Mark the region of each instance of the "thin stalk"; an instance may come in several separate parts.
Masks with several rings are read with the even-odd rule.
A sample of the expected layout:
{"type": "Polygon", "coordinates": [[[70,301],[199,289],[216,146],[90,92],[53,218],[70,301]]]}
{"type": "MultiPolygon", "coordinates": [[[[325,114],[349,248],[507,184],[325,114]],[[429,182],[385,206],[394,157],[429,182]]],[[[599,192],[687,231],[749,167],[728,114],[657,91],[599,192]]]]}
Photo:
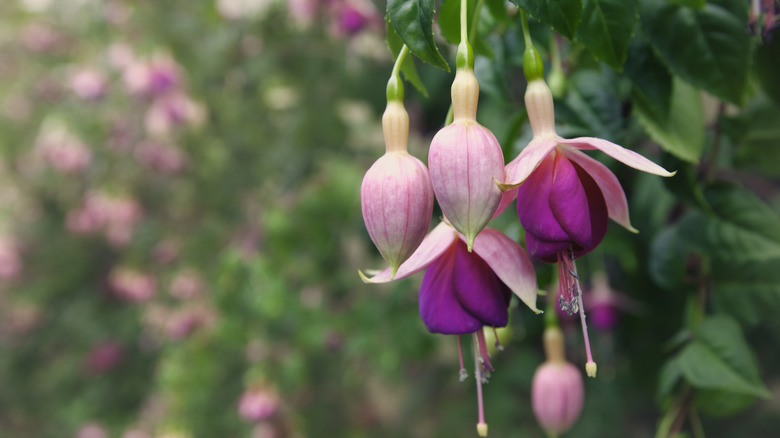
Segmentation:
{"type": "Polygon", "coordinates": [[[460,20],[461,34],[461,43],[468,43],[468,39],[469,33],[468,35],[467,14],[467,0],[461,0],[460,20]]]}
{"type": "Polygon", "coordinates": [[[409,51],[408,46],[404,44],[395,61],[391,75],[396,78],[399,74],[400,70],[405,58],[409,51]]]}
{"type": "Polygon", "coordinates": [[[521,23],[524,39],[525,44],[526,48],[533,47],[533,43],[530,34],[528,20],[527,15],[525,11],[521,9],[520,11],[521,23]]]}

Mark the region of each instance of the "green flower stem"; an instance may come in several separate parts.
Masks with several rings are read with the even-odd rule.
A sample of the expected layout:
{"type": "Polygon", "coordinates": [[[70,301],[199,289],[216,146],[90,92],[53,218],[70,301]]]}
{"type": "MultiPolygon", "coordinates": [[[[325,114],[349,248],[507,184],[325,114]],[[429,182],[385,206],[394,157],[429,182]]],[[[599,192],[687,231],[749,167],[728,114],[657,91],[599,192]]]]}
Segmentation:
{"type": "Polygon", "coordinates": [[[522,9],[520,10],[522,29],[526,48],[523,57],[523,69],[525,77],[528,82],[539,79],[544,79],[544,66],[539,53],[534,46],[530,34],[528,20],[526,12],[522,9]]]}
{"type": "Polygon", "coordinates": [[[461,40],[461,44],[465,43],[468,44],[468,37],[467,12],[467,0],[461,0],[460,14],[461,40]]]}
{"type": "Polygon", "coordinates": [[[409,51],[408,46],[404,44],[395,61],[392,72],[387,84],[386,92],[387,102],[396,101],[402,102],[404,98],[404,93],[403,82],[400,76],[400,70],[405,58],[409,51]]]}
{"type": "Polygon", "coordinates": [[[461,36],[461,41],[458,47],[456,57],[456,68],[461,69],[466,68],[473,69],[474,63],[474,56],[473,51],[469,43],[467,8],[467,0],[461,0],[460,18],[461,36]]]}
{"type": "Polygon", "coordinates": [[[524,10],[520,9],[521,26],[524,38],[526,49],[533,47],[533,43],[530,35],[528,19],[527,14],[524,10]]]}
{"type": "Polygon", "coordinates": [[[559,324],[557,314],[555,307],[555,292],[548,292],[547,297],[546,308],[544,314],[545,328],[558,328],[559,324]]]}
{"type": "Polygon", "coordinates": [[[471,26],[469,31],[468,40],[469,42],[473,42],[475,38],[476,34],[477,25],[481,11],[482,6],[485,0],[477,0],[477,1],[472,19],[471,26]]]}

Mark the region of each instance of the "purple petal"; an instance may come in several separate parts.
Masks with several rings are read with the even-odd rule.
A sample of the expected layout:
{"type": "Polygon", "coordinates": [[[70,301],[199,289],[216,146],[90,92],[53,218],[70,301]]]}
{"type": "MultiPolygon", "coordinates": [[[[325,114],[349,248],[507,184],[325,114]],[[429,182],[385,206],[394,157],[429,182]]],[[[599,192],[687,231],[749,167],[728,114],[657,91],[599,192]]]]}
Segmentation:
{"type": "Polygon", "coordinates": [[[473,253],[469,253],[466,246],[462,241],[454,246],[455,258],[453,276],[455,295],[463,307],[470,313],[481,321],[482,325],[502,327],[508,323],[508,307],[510,294],[507,286],[502,283],[490,267],[479,257],[473,253]]]}
{"type": "Polygon", "coordinates": [[[501,232],[491,228],[485,228],[475,241],[473,252],[483,260],[503,283],[531,309],[537,313],[541,312],[536,308],[537,286],[535,271],[531,261],[521,246],[501,232]]]}
{"type": "Polygon", "coordinates": [[[577,164],[573,164],[576,169],[587,196],[591,227],[589,241],[580,248],[574,248],[575,256],[580,256],[589,252],[597,246],[602,240],[607,231],[608,223],[608,217],[607,208],[604,197],[595,181],[581,168],[577,164]]]}
{"type": "Polygon", "coordinates": [[[556,147],[559,137],[545,137],[534,139],[523,149],[519,155],[506,166],[506,180],[499,186],[504,192],[517,187],[525,181],[542,162],[556,147]]]}
{"type": "Polygon", "coordinates": [[[558,240],[552,241],[543,239],[531,233],[526,233],[526,245],[528,253],[530,256],[541,260],[548,263],[557,263],[557,254],[562,251],[566,251],[570,246],[570,242],[565,240],[558,240]]]}
{"type": "Polygon", "coordinates": [[[556,241],[564,241],[569,240],[569,236],[560,225],[551,208],[549,199],[553,184],[555,169],[555,153],[547,156],[540,165],[526,180],[518,189],[517,208],[519,218],[525,230],[545,240],[556,241]]]}
{"type": "Polygon", "coordinates": [[[582,152],[572,148],[564,147],[565,153],[568,158],[579,166],[592,177],[599,187],[604,197],[607,207],[609,217],[620,225],[632,232],[637,232],[630,223],[627,199],[625,194],[616,176],[603,164],[582,152]]]}
{"type": "Polygon", "coordinates": [[[428,266],[420,289],[419,300],[419,309],[420,315],[428,330],[433,333],[452,334],[462,334],[475,332],[484,325],[479,319],[467,311],[456,297],[453,275],[453,270],[455,266],[455,249],[464,245],[458,245],[446,252],[438,259],[428,266]]]}
{"type": "Polygon", "coordinates": [[[444,223],[440,223],[425,237],[420,245],[417,249],[407,261],[401,264],[395,276],[393,278],[391,268],[389,267],[370,278],[366,277],[362,272],[358,272],[365,283],[384,283],[396,279],[400,279],[414,274],[427,267],[445,252],[457,239],[457,233],[452,227],[444,223]]]}
{"type": "MultiPolygon", "coordinates": [[[[587,245],[591,239],[591,227],[590,212],[588,208],[588,199],[578,174],[571,162],[560,152],[556,152],[554,174],[549,199],[550,208],[558,224],[567,234],[570,241],[576,245],[583,246],[587,245]]],[[[534,234],[540,234],[534,231],[534,234]]]]}
{"type": "Polygon", "coordinates": [[[603,139],[590,137],[582,137],[573,139],[563,139],[558,143],[585,150],[592,150],[596,149],[601,151],[621,162],[629,166],[638,170],[657,175],[667,177],[673,176],[676,172],[668,172],[665,169],[639,154],[623,147],[603,139]]]}

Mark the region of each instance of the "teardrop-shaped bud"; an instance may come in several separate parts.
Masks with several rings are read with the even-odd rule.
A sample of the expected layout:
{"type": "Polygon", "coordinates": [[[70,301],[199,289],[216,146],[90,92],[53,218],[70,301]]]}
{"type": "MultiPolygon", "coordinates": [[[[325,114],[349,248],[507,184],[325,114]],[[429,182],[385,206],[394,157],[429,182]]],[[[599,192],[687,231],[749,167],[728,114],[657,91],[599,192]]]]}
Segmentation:
{"type": "Polygon", "coordinates": [[[362,211],[366,227],[372,240],[381,254],[391,267],[393,277],[400,265],[416,250],[428,231],[433,209],[433,192],[428,171],[421,161],[405,152],[388,152],[373,164],[364,177],[361,188],[362,211]]]}
{"type": "Polygon", "coordinates": [[[433,139],[429,152],[429,162],[432,185],[442,211],[451,225],[466,237],[469,252],[477,235],[487,224],[500,204],[502,193],[495,182],[504,180],[504,162],[502,150],[495,136],[486,128],[474,121],[460,119],[439,131],[433,139]]]}

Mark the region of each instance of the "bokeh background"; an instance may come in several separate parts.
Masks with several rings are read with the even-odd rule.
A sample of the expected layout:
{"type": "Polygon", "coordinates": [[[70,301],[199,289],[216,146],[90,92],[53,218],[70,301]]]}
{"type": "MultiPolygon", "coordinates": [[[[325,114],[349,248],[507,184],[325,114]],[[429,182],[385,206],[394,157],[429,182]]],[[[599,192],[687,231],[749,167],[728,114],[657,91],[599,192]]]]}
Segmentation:
{"type": "MultiPolygon", "coordinates": [[[[385,44],[384,2],[341,0],[5,0],[0,3],[0,437],[154,438],[239,437],[474,437],[476,402],[473,380],[459,384],[456,339],[427,333],[416,312],[420,276],[382,286],[362,284],[356,270],[383,266],[361,222],[359,187],[364,171],[384,152],[380,121],[392,56],[385,44]]],[[[629,304],[592,329],[600,375],[586,382],[586,408],[570,436],[606,437],[653,436],[664,408],[657,386],[660,371],[685,316],[687,295],[662,289],[647,267],[654,236],[682,210],[661,180],[613,166],[628,192],[638,236],[613,226],[601,248],[578,263],[585,275],[610,274],[607,289],[623,291],[629,304]]],[[[493,359],[497,369],[485,391],[491,436],[542,437],[529,405],[532,372],[544,359],[540,342],[543,320],[513,302],[511,327],[503,334],[505,349],[493,359]]],[[[505,61],[504,82],[491,81],[491,71],[478,61],[478,75],[484,79],[480,118],[504,143],[507,156],[514,156],[530,133],[523,123],[519,47],[505,61]]],[[[779,401],[725,398],[703,420],[709,436],[774,436],[780,425],[779,401]]],[[[451,74],[418,65],[428,97],[408,85],[406,104],[412,119],[411,153],[424,159],[430,139],[446,118],[451,74]]],[[[745,332],[770,391],[780,392],[777,318],[760,318],[745,332]]],[[[777,213],[777,165],[753,159],[752,166],[767,170],[750,180],[777,213]]],[[[636,128],[614,89],[616,125],[602,129],[625,132],[636,128]]],[[[576,322],[563,320],[571,345],[569,360],[584,363],[576,322]]],[[[594,85],[615,83],[614,72],[596,69],[571,80],[594,85]]],[[[572,133],[588,121],[576,121],[576,95],[560,110],[572,133]]],[[[521,235],[516,219],[507,212],[495,225],[514,237],[521,235]]],[[[540,289],[551,283],[551,268],[539,265],[540,289]]]]}

